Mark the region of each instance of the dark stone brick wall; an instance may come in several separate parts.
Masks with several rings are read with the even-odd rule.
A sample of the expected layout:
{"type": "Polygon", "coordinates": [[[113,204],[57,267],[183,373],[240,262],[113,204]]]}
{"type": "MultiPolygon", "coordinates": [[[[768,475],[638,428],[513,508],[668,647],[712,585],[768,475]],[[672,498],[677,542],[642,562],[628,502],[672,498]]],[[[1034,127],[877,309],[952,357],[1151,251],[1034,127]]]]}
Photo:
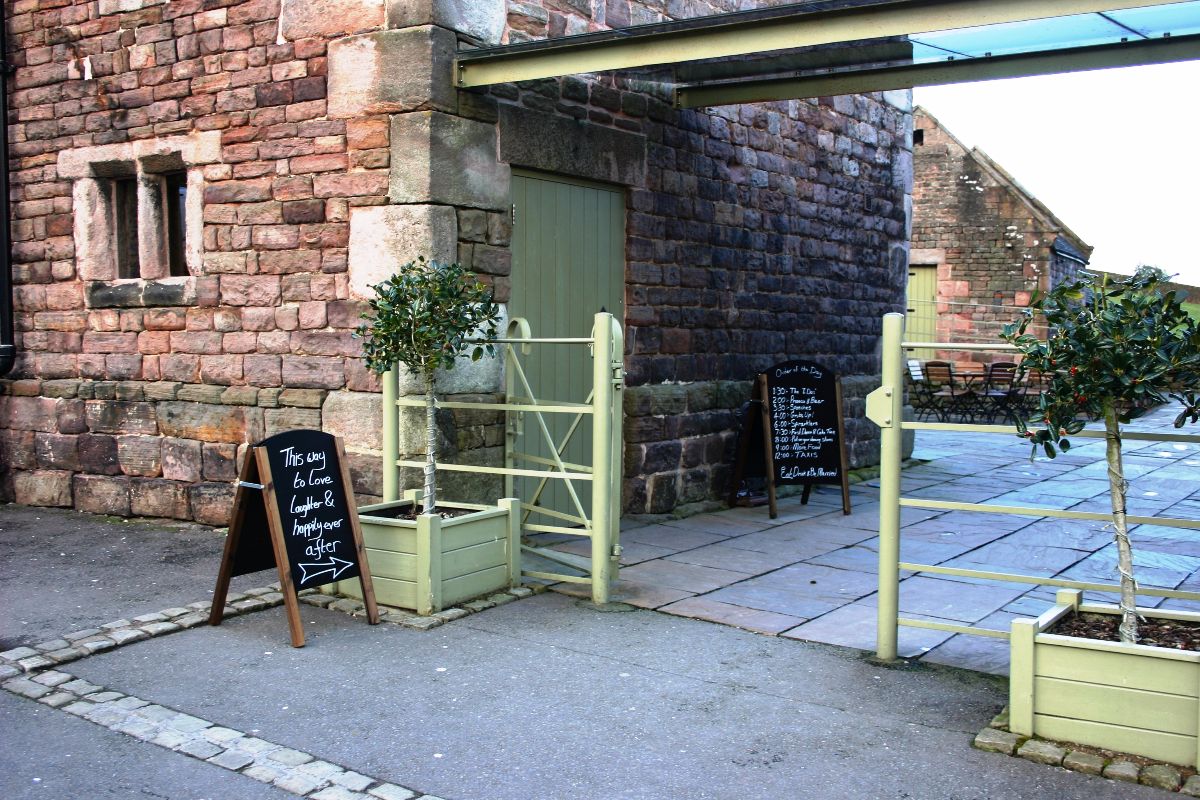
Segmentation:
{"type": "Polygon", "coordinates": [[[721,498],[728,489],[736,437],[736,411],[749,396],[752,377],[772,364],[792,358],[809,358],[838,371],[845,379],[848,449],[854,467],[877,463],[878,430],[863,418],[863,396],[878,383],[880,317],[902,307],[906,275],[906,202],[911,180],[908,95],[851,96],[702,110],[676,110],[644,84],[571,77],[498,87],[474,100],[478,118],[500,121],[501,157],[519,164],[629,185],[627,219],[625,457],[625,512],[662,513],[684,505],[721,498]],[[504,148],[505,139],[526,141],[528,136],[503,131],[520,120],[522,131],[555,130],[564,118],[586,121],[573,135],[607,143],[611,137],[585,131],[617,131],[624,137],[599,168],[584,158],[555,157],[553,164],[521,162],[524,150],[504,148]],[[637,155],[636,138],[644,139],[645,169],[633,167],[637,155]]]}

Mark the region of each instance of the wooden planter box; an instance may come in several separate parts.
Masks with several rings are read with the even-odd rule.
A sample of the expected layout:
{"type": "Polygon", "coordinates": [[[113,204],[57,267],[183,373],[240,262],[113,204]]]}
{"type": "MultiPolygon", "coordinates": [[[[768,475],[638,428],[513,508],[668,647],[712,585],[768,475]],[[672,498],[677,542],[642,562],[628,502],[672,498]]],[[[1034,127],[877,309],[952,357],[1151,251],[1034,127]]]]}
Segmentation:
{"type": "MultiPolygon", "coordinates": [[[[1013,733],[1087,745],[1199,768],[1198,735],[1200,717],[1200,653],[1055,635],[1044,632],[1061,618],[1077,611],[1085,613],[1118,614],[1116,605],[1081,605],[1081,593],[1072,589],[1058,592],[1056,605],[1036,620],[1018,619],[1011,624],[1010,729],[1013,733]]],[[[1200,614],[1138,608],[1142,616],[1200,622],[1200,614]]]]}
{"type": "MultiPolygon", "coordinates": [[[[480,506],[443,502],[438,506],[475,509],[472,513],[444,520],[436,515],[420,515],[415,521],[401,520],[373,513],[413,505],[411,500],[365,506],[358,510],[376,597],[380,604],[413,610],[422,615],[428,615],[458,603],[515,586],[520,579],[519,500],[502,499],[498,506],[479,510],[480,506]]],[[[362,597],[358,580],[338,582],[337,591],[348,596],[362,597]]]]}

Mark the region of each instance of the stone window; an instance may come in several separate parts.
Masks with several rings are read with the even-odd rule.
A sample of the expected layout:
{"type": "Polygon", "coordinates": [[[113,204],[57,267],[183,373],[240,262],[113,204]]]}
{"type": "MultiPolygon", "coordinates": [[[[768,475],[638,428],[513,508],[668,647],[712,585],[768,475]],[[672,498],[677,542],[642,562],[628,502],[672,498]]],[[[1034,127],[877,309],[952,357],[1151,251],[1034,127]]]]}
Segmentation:
{"type": "Polygon", "coordinates": [[[180,281],[202,273],[203,237],[202,201],[205,166],[219,161],[220,148],[219,131],[183,136],[67,150],[58,155],[59,176],[73,180],[74,236],[79,277],[87,282],[180,281]]]}
{"type": "Polygon", "coordinates": [[[188,211],[189,172],[179,152],[130,161],[101,161],[91,163],[91,175],[76,182],[76,201],[84,199],[84,206],[76,208],[76,239],[90,258],[101,262],[88,265],[97,273],[111,274],[118,279],[158,279],[171,276],[184,277],[192,274],[189,261],[188,211]]]}

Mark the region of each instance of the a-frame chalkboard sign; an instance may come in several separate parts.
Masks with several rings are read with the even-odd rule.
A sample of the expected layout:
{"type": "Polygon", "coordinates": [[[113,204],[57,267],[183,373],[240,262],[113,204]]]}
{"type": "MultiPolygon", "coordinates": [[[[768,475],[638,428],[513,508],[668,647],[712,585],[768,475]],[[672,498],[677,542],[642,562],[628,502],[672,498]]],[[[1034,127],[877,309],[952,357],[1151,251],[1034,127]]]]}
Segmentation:
{"type": "Polygon", "coordinates": [[[776,490],[777,485],[804,485],[801,503],[807,505],[813,484],[841,484],[843,513],[850,514],[848,463],[845,447],[843,403],[840,379],[831,371],[809,361],[788,361],[774,366],[757,376],[739,439],[729,505],[735,505],[744,480],[751,477],[764,477],[767,486],[770,518],[778,517],[776,490]]]}
{"type": "Polygon", "coordinates": [[[274,568],[278,571],[293,647],[303,647],[305,639],[299,615],[298,591],[358,576],[370,625],[378,623],[379,617],[341,438],[320,431],[296,430],[275,435],[250,448],[237,481],[232,515],[209,618],[211,626],[221,623],[231,577],[274,568]]]}

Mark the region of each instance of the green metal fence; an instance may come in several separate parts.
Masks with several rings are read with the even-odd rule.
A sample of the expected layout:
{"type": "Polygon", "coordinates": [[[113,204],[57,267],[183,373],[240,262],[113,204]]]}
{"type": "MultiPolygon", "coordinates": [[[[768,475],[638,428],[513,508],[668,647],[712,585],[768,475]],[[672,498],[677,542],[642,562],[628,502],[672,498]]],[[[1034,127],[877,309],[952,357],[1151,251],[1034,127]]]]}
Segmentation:
{"type": "MultiPolygon", "coordinates": [[[[1032,507],[997,505],[903,497],[900,490],[904,431],[934,430],[987,433],[1014,436],[1018,432],[1014,426],[903,421],[905,353],[907,348],[973,351],[1016,351],[1011,345],[904,341],[905,316],[896,312],[883,316],[883,353],[881,385],[867,397],[867,417],[881,427],[880,521],[877,657],[888,662],[897,658],[898,626],[903,626],[1006,639],[1010,632],[964,625],[904,618],[899,615],[900,571],[956,576],[1091,591],[1120,592],[1117,585],[903,562],[900,558],[900,520],[902,507],[1094,521],[1111,521],[1111,514],[1032,507]]],[[[1124,440],[1200,443],[1200,435],[1147,433],[1129,431],[1121,433],[1124,440]]],[[[1200,530],[1200,520],[1129,515],[1129,524],[1150,524],[1200,530]]],[[[1198,601],[1200,593],[1139,586],[1137,594],[1198,601]]],[[[1104,431],[1084,430],[1077,437],[1103,439],[1104,431]]]]}
{"type": "MultiPolygon", "coordinates": [[[[590,559],[524,544],[523,549],[573,569],[570,574],[526,569],[521,574],[540,579],[590,584],[594,603],[608,603],[611,582],[617,578],[620,551],[619,534],[622,463],[623,330],[611,313],[596,313],[591,336],[578,338],[534,338],[525,319],[511,319],[505,338],[491,340],[503,359],[506,381],[505,401],[500,403],[437,400],[438,409],[506,412],[505,467],[437,462],[438,470],[505,476],[505,496],[521,498],[521,539],[530,534],[547,533],[590,538],[590,559]],[[583,402],[536,397],[521,360],[536,347],[567,347],[592,360],[592,386],[583,402]],[[565,462],[562,455],[588,416],[591,420],[591,464],[565,462]],[[568,492],[573,513],[566,513],[540,504],[550,481],[560,482],[568,492]],[[567,415],[571,420],[564,437],[554,440],[545,416],[549,414],[567,415]],[[525,497],[516,491],[518,478],[535,479],[525,497]],[[592,484],[590,504],[581,503],[578,486],[592,484]],[[550,457],[531,453],[530,438],[545,445],[539,449],[550,457]]],[[[388,372],[383,379],[383,404],[394,412],[383,414],[383,501],[400,500],[399,470],[403,467],[424,467],[424,461],[400,459],[399,410],[404,407],[424,407],[424,397],[399,396],[396,374],[388,372]]]]}

